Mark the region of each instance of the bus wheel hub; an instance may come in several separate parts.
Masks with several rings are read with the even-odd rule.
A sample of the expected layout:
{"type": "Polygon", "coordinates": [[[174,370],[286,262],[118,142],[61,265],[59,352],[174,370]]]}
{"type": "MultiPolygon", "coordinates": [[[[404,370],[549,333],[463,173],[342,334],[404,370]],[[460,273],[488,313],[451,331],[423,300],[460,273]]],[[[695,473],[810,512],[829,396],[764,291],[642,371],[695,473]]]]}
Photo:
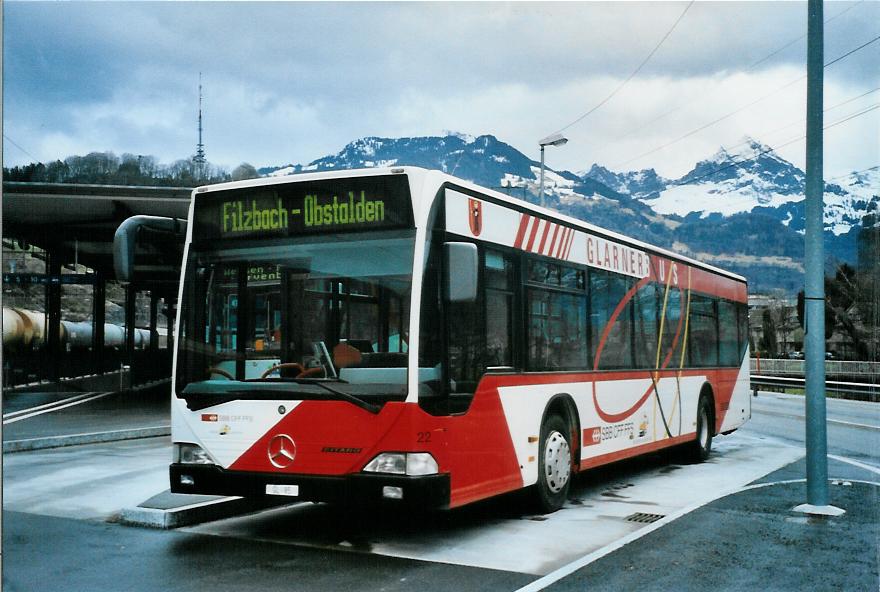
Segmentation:
{"type": "Polygon", "coordinates": [[[551,492],[556,493],[563,489],[569,479],[571,470],[571,456],[569,444],[559,432],[555,431],[548,436],[545,447],[544,462],[544,468],[546,481],[547,485],[551,492]]]}

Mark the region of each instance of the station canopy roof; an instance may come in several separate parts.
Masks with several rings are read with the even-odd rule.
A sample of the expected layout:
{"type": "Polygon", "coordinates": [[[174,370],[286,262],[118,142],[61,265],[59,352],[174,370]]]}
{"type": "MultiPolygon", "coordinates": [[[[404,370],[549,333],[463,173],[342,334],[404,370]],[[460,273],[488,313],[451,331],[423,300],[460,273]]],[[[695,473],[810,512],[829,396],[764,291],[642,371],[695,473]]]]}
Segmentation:
{"type": "MultiPolygon", "coordinates": [[[[116,229],[127,218],[137,215],[158,216],[185,220],[188,214],[192,189],[180,187],[160,187],[4,182],[2,198],[3,237],[39,247],[59,255],[64,263],[78,262],[104,274],[109,278],[113,277],[113,240],[116,229]]],[[[167,261],[170,276],[171,267],[179,267],[182,244],[166,245],[154,245],[157,262],[167,261]]]]}

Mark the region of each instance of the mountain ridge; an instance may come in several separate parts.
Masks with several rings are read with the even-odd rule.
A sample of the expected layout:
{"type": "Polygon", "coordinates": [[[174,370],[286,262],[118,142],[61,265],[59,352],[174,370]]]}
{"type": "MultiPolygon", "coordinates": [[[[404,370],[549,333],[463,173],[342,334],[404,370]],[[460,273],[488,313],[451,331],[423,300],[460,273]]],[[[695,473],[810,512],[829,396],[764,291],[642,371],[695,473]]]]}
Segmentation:
{"type": "MultiPolygon", "coordinates": [[[[665,179],[652,168],[614,173],[597,162],[581,173],[545,168],[545,205],[570,216],[712,263],[748,277],[754,290],[782,288],[791,295],[802,287],[804,210],[802,197],[805,173],[757,140],[749,137],[696,163],[690,171],[678,179],[665,179]]],[[[538,203],[540,163],[492,135],[473,136],[449,132],[444,136],[385,138],[371,136],[352,141],[336,154],[323,156],[308,163],[258,169],[262,176],[380,166],[410,165],[438,169],[486,187],[505,192],[534,203],[538,203]]],[[[880,166],[848,175],[826,185],[825,232],[826,254],[833,260],[854,263],[856,256],[856,237],[863,217],[880,209],[880,166]]]]}

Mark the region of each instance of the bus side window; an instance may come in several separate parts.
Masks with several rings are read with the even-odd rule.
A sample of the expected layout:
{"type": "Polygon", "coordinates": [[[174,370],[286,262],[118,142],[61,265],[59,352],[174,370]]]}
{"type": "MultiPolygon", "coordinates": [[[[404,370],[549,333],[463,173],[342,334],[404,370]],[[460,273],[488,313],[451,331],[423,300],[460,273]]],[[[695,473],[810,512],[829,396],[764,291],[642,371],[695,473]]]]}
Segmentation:
{"type": "Polygon", "coordinates": [[[733,302],[725,300],[718,300],[719,350],[720,356],[719,362],[721,366],[735,367],[739,365],[739,349],[736,304],[733,302]]]}
{"type": "Polygon", "coordinates": [[[485,352],[483,334],[482,310],[484,298],[483,285],[478,285],[477,299],[472,302],[446,302],[446,309],[448,344],[448,388],[451,395],[473,394],[485,367],[485,352]]]}
{"type": "Polygon", "coordinates": [[[688,355],[691,367],[713,367],[718,366],[718,338],[716,300],[712,297],[698,294],[694,294],[691,301],[688,340],[688,355]]]}
{"type": "Polygon", "coordinates": [[[588,356],[587,314],[585,284],[585,271],[576,268],[538,259],[528,259],[526,277],[528,369],[532,371],[561,370],[583,370],[587,368],[588,356]]]}
{"type": "Polygon", "coordinates": [[[742,360],[747,355],[749,348],[749,329],[748,306],[744,303],[737,303],[738,342],[738,360],[742,360]]]}
{"type": "Polygon", "coordinates": [[[512,336],[513,324],[514,290],[514,264],[512,258],[494,250],[487,250],[485,254],[484,270],[486,333],[486,358],[485,362],[487,367],[513,367],[513,340],[512,336]]]}
{"type": "Polygon", "coordinates": [[[648,282],[637,291],[632,300],[634,308],[634,322],[633,341],[635,356],[635,367],[643,369],[648,368],[654,369],[659,368],[663,360],[658,358],[657,354],[660,308],[659,302],[661,286],[654,282],[648,282]]]}
{"type": "Polygon", "coordinates": [[[590,326],[594,365],[598,370],[629,369],[634,368],[634,361],[632,343],[633,303],[631,299],[619,312],[613,323],[612,318],[618,306],[635,283],[635,279],[602,270],[592,269],[589,276],[591,305],[590,326]]]}

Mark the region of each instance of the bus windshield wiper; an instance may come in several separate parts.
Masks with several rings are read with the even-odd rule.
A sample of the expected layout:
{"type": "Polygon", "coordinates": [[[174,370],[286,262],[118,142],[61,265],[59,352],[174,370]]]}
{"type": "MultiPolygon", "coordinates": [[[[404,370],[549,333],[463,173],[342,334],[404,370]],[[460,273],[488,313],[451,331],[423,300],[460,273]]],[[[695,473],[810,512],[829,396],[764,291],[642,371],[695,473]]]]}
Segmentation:
{"type": "Polygon", "coordinates": [[[316,380],[312,382],[311,381],[307,384],[314,384],[333,394],[337,395],[341,399],[351,403],[373,414],[378,414],[381,408],[349,393],[343,391],[329,386],[323,381],[316,380]]]}
{"type": "MultiPolygon", "coordinates": [[[[276,398],[280,395],[285,398],[295,397],[302,394],[292,389],[272,387],[268,388],[263,386],[251,389],[232,388],[214,389],[203,391],[194,385],[190,385],[183,391],[183,396],[187,401],[187,407],[192,411],[243,398],[254,399],[276,398]]],[[[373,414],[378,414],[381,408],[349,393],[336,389],[316,380],[293,381],[297,384],[318,386],[335,396],[334,398],[348,402],[373,414]]]]}

